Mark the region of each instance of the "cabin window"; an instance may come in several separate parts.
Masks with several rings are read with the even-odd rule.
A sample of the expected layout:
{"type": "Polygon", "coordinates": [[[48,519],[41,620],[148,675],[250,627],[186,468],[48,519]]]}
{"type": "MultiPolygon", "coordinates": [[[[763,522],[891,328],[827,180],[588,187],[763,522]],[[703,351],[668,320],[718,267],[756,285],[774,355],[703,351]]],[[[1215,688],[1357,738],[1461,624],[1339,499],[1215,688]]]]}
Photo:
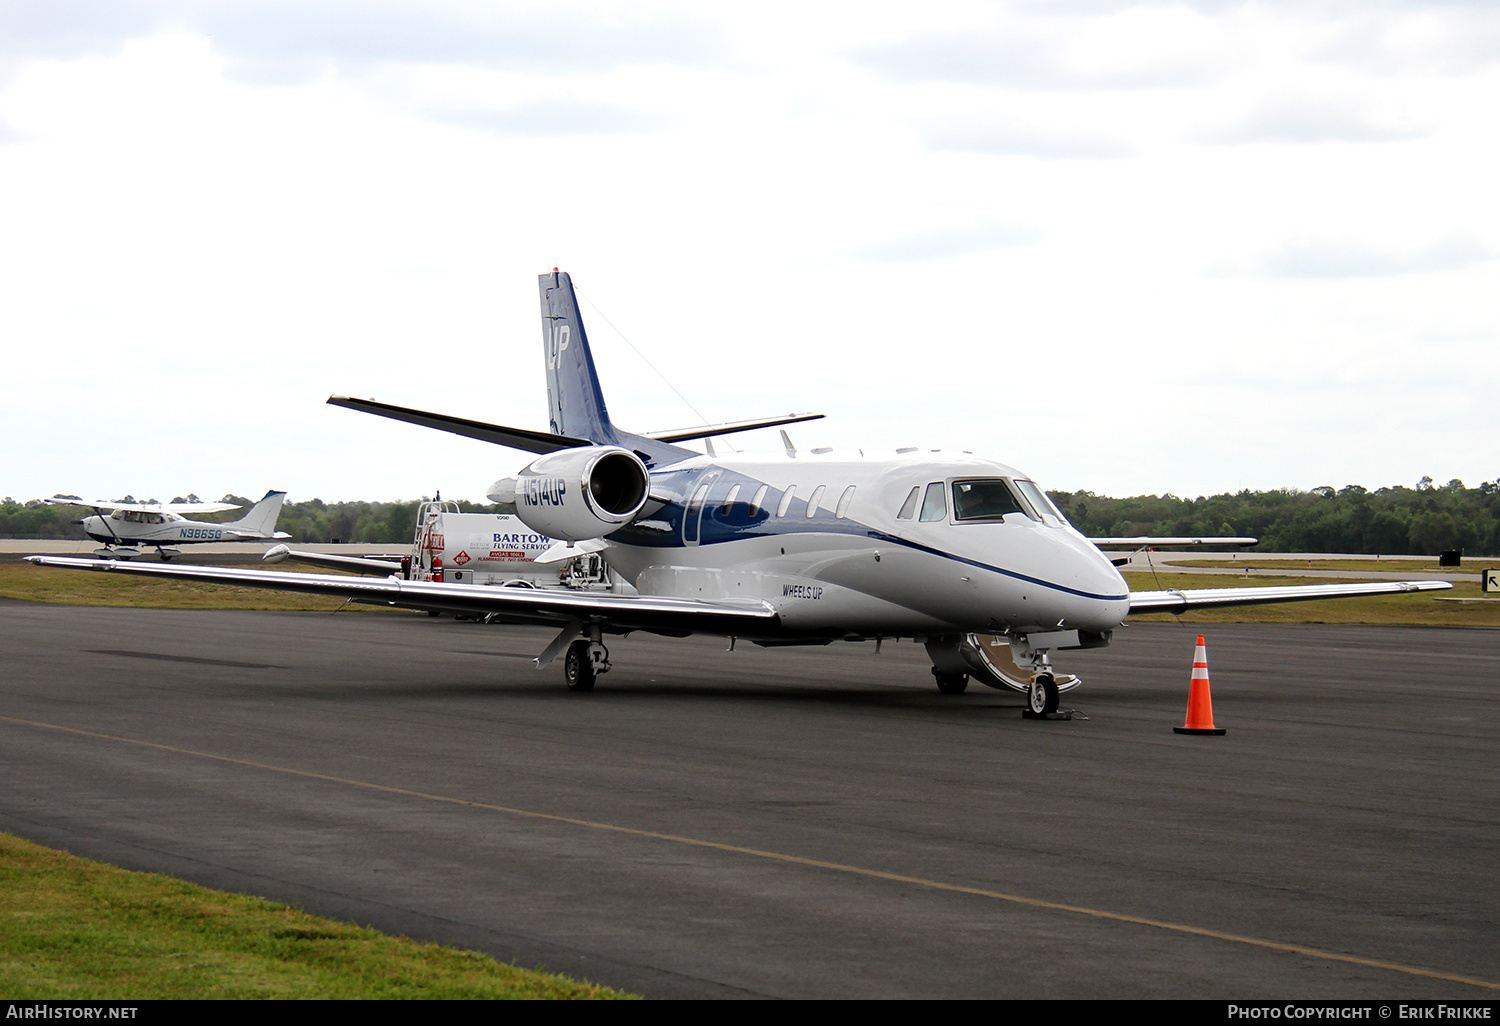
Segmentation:
{"type": "Polygon", "coordinates": [[[1025,507],[1009,482],[1001,478],[987,479],[973,479],[954,481],[953,488],[955,519],[964,522],[987,521],[999,521],[1007,514],[1016,513],[1028,515],[1025,507]]]}
{"type": "Polygon", "coordinates": [[[741,488],[740,484],[735,484],[730,489],[723,501],[720,512],[722,516],[728,516],[741,488]]]}
{"type": "Polygon", "coordinates": [[[693,495],[689,505],[688,511],[689,515],[696,513],[701,507],[706,497],[709,487],[708,483],[699,486],[693,495]]]}
{"type": "Polygon", "coordinates": [[[896,518],[900,519],[912,519],[915,514],[920,490],[920,486],[914,486],[908,494],[901,507],[896,518]]]}
{"type": "Polygon", "coordinates": [[[759,514],[766,495],[768,491],[768,485],[762,484],[755,493],[750,503],[748,513],[751,518],[759,514]]]}
{"type": "Polygon", "coordinates": [[[835,514],[836,518],[844,518],[854,495],[856,486],[850,485],[843,492],[838,502],[835,514]]]}
{"type": "Polygon", "coordinates": [[[944,495],[944,487],[942,482],[934,482],[927,486],[923,500],[919,521],[924,522],[935,522],[945,520],[947,516],[946,503],[944,495]]]}
{"type": "Polygon", "coordinates": [[[787,488],[783,493],[777,508],[776,516],[779,518],[785,516],[791,505],[795,494],[796,486],[792,485],[787,488]]]}
{"type": "Polygon", "coordinates": [[[819,485],[813,492],[807,504],[806,517],[810,519],[814,518],[818,511],[818,507],[822,497],[826,489],[826,485],[819,485]]]}

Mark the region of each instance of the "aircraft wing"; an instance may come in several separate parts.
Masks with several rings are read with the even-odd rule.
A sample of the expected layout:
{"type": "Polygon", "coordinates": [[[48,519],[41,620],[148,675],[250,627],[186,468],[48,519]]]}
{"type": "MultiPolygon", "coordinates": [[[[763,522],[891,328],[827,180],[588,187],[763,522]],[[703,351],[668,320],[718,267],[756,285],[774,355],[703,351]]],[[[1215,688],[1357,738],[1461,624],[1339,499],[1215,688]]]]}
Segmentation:
{"type": "Polygon", "coordinates": [[[338,596],[360,603],[478,615],[492,614],[504,622],[558,625],[599,619],[611,630],[641,630],[679,636],[698,632],[728,635],[772,629],[780,622],[777,612],[764,601],[719,602],[556,589],[525,588],[401,580],[395,576],[381,579],[269,570],[154,564],[31,555],[26,560],[42,566],[204,582],[338,596]]]}
{"type": "Polygon", "coordinates": [[[1258,544],[1258,538],[1250,537],[1211,537],[1207,536],[1155,537],[1140,536],[1142,537],[1111,537],[1089,538],[1088,540],[1101,548],[1125,547],[1140,548],[1155,546],[1237,545],[1245,546],[1258,544]]]}
{"type": "Polygon", "coordinates": [[[1179,613],[1194,609],[1405,593],[1423,591],[1449,590],[1453,586],[1446,581],[1374,581],[1353,583],[1130,592],[1130,615],[1158,612],[1179,613]]]}
{"type": "Polygon", "coordinates": [[[112,502],[100,500],[91,502],[87,501],[58,498],[48,498],[43,501],[50,504],[68,505],[89,508],[99,511],[112,511],[119,510],[149,512],[164,512],[203,514],[241,508],[238,504],[219,502],[143,503],[112,502]]]}

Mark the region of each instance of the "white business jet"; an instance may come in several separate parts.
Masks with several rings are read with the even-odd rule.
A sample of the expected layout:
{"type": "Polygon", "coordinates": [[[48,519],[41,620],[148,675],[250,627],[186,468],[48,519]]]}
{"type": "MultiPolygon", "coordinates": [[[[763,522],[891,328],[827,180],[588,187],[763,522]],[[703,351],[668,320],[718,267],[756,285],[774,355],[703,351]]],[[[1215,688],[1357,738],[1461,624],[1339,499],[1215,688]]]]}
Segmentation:
{"type": "Polygon", "coordinates": [[[241,508],[238,504],[222,502],[140,503],[92,501],[60,498],[46,499],[47,503],[78,506],[95,510],[95,514],[78,521],[91,539],[104,543],[94,554],[107,559],[130,559],[140,554],[141,547],[155,547],[162,561],[181,555],[180,545],[216,542],[256,541],[289,538],[290,534],[274,530],[286,492],[270,491],[240,519],[232,522],[214,523],[187,519],[183,514],[203,514],[241,508]]]}
{"type": "MultiPolygon", "coordinates": [[[[672,636],[706,633],[772,646],[912,638],[924,641],[940,691],[962,692],[970,681],[1023,691],[1034,715],[1055,713],[1061,693],[1079,682],[1052,669],[1051,651],[1105,646],[1129,614],[1449,588],[1446,582],[1391,582],[1132,593],[1111,559],[1070,525],[1032,478],[1016,469],[972,454],[910,449],[886,457],[796,451],[783,433],[784,453],[703,455],[675,443],[807,419],[814,415],[780,417],[641,435],[620,430],[610,421],[569,276],[554,269],[539,280],[550,421],[547,431],[521,429],[338,396],[329,403],[538,454],[519,474],[490,486],[491,501],[511,504],[527,527],[560,541],[544,559],[597,551],[638,593],[565,592],[398,579],[375,580],[278,571],[149,566],[31,556],[44,565],[188,578],[344,596],[354,601],[482,616],[489,622],[551,624],[561,629],[535,660],[539,668],[562,656],[568,688],[586,692],[611,665],[603,637],[643,631],[672,636]]],[[[1109,541],[1146,546],[1161,539],[1137,538],[1109,541]]]]}

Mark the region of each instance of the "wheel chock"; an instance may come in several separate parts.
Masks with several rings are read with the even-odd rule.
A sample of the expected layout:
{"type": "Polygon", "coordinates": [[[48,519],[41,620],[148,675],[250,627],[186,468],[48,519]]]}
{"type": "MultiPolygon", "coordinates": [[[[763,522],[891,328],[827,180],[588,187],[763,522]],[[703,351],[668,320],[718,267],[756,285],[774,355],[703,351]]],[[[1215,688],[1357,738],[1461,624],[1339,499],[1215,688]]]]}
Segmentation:
{"type": "Polygon", "coordinates": [[[1204,635],[1198,635],[1190,684],[1190,690],[1184,727],[1173,727],[1174,733],[1192,735],[1225,735],[1226,729],[1214,727],[1211,705],[1210,683],[1207,667],[1204,635]]]}
{"type": "Polygon", "coordinates": [[[1022,717],[1026,719],[1068,721],[1073,720],[1075,710],[1060,710],[1049,713],[1035,713],[1029,708],[1023,708],[1022,717]]]}

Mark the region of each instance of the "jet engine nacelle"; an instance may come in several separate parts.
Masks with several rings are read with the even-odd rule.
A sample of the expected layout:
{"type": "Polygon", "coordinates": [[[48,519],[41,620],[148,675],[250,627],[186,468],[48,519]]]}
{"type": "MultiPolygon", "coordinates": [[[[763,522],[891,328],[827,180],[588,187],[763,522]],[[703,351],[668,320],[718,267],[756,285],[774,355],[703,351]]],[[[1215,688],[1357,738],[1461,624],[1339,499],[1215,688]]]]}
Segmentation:
{"type": "Polygon", "coordinates": [[[497,481],[487,495],[493,502],[514,502],[517,517],[535,532],[558,540],[579,541],[603,537],[631,522],[643,509],[649,494],[649,474],[640,458],[625,448],[603,446],[561,450],[536,460],[512,479],[497,481]]]}

